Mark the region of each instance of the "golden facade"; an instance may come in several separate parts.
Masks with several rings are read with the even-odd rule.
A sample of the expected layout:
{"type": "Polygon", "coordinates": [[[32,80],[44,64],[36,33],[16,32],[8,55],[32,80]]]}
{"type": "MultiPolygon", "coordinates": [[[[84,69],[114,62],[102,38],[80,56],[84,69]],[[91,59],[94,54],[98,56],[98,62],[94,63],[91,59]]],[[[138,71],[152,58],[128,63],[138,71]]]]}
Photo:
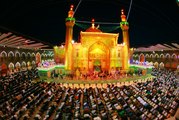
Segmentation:
{"type": "MultiPolygon", "coordinates": [[[[122,21],[120,25],[123,32],[123,43],[118,45],[118,41],[119,33],[107,33],[103,32],[96,27],[94,23],[95,23],[93,18],[92,22],[92,26],[85,31],[81,31],[80,34],[80,42],[76,43],[72,43],[73,33],[73,27],[75,24],[75,18],[73,18],[73,6],[71,6],[69,13],[68,11],[68,16],[66,19],[66,35],[65,48],[64,46],[65,52],[64,54],[65,58],[65,69],[68,70],[75,70],[77,69],[91,71],[106,71],[113,70],[117,69],[128,70],[129,62],[129,54],[128,50],[129,50],[128,23],[127,24],[126,18],[122,10],[121,13],[122,13],[121,17],[122,21]]],[[[58,52],[61,48],[59,46],[59,50],[54,48],[55,57],[58,58],[57,54],[58,52]]]]}

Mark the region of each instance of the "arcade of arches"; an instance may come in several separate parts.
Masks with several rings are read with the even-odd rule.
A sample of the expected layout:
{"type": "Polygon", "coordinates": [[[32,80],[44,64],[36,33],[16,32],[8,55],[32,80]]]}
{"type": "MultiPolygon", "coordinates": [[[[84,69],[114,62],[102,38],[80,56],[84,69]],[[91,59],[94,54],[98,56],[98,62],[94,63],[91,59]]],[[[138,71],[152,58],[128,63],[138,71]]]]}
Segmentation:
{"type": "Polygon", "coordinates": [[[143,53],[139,52],[134,52],[131,58],[131,63],[135,64],[146,65],[152,65],[156,68],[165,68],[174,70],[178,69],[179,71],[179,53],[176,51],[172,52],[170,51],[166,51],[164,52],[148,52],[144,53],[143,51],[143,53]]]}
{"type": "Polygon", "coordinates": [[[54,56],[53,51],[44,51],[46,50],[33,51],[22,49],[4,48],[0,49],[0,76],[2,75],[6,75],[11,73],[21,71],[19,70],[24,70],[33,68],[39,65],[39,63],[43,63],[45,61],[53,61],[54,58],[52,57],[54,56]]]}

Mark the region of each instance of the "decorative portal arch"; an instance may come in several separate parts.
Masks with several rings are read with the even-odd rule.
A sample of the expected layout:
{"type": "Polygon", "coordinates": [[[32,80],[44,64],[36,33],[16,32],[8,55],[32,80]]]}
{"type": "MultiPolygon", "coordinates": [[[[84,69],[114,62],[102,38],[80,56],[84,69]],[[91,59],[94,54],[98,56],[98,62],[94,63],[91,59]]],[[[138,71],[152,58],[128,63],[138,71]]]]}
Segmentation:
{"type": "Polygon", "coordinates": [[[159,65],[159,68],[163,69],[165,65],[164,64],[162,61],[159,65]]]}
{"type": "Polygon", "coordinates": [[[177,56],[174,52],[171,57],[172,58],[171,67],[172,69],[176,70],[178,65],[177,58],[177,56]]]}
{"type": "Polygon", "coordinates": [[[22,60],[25,60],[26,58],[26,53],[24,52],[22,52],[21,55],[22,60]]]}
{"type": "Polygon", "coordinates": [[[8,54],[9,60],[12,61],[14,57],[14,54],[11,50],[8,54]]]}
{"type": "Polygon", "coordinates": [[[153,59],[154,58],[153,54],[150,54],[150,58],[153,59]]]}
{"type": "Polygon", "coordinates": [[[6,76],[7,74],[7,66],[4,62],[1,66],[1,76],[6,76]]]}
{"type": "Polygon", "coordinates": [[[145,62],[145,57],[143,53],[141,53],[139,57],[139,60],[141,64],[145,62]]]}
{"type": "Polygon", "coordinates": [[[165,57],[164,54],[160,54],[160,59],[164,60],[165,57]]]}
{"type": "Polygon", "coordinates": [[[158,68],[159,64],[158,66],[158,62],[155,62],[154,65],[155,68],[158,68]]]}
{"type": "Polygon", "coordinates": [[[24,60],[21,65],[21,67],[23,70],[26,69],[26,62],[24,60]]]}
{"type": "Polygon", "coordinates": [[[41,63],[41,56],[39,52],[37,53],[36,54],[36,65],[38,66],[39,63],[41,63]]]}
{"type": "Polygon", "coordinates": [[[14,54],[11,50],[8,54],[8,57],[14,57],[14,54]]]}
{"type": "Polygon", "coordinates": [[[171,57],[172,57],[172,59],[176,60],[177,58],[177,56],[174,52],[171,57]]]}
{"type": "Polygon", "coordinates": [[[27,55],[27,59],[30,60],[31,59],[31,55],[28,51],[27,55]]]}
{"type": "Polygon", "coordinates": [[[15,65],[16,71],[20,71],[21,65],[18,61],[15,65]]]}
{"type": "MultiPolygon", "coordinates": [[[[105,70],[109,70],[110,67],[115,67],[117,66],[112,66],[110,63],[109,48],[103,43],[99,41],[95,43],[89,47],[88,54],[88,59],[89,57],[88,63],[89,61],[88,66],[88,68],[91,70],[100,69],[105,70]],[[95,63],[99,63],[100,64],[95,64],[95,63]]],[[[113,62],[117,62],[115,61],[110,61],[113,62]]]]}
{"type": "Polygon", "coordinates": [[[167,68],[170,68],[171,66],[170,62],[168,60],[165,64],[166,69],[167,68]]]}
{"type": "Polygon", "coordinates": [[[168,52],[165,56],[165,58],[170,59],[170,54],[168,52]]]}
{"type": "Polygon", "coordinates": [[[159,55],[157,54],[155,54],[155,59],[159,59],[159,55]]]}
{"type": "Polygon", "coordinates": [[[7,57],[7,53],[4,51],[2,51],[0,55],[1,55],[2,58],[3,56],[6,57],[7,57]]]}
{"type": "Polygon", "coordinates": [[[45,58],[45,54],[43,52],[41,55],[41,59],[44,59],[45,58]]]}
{"type": "Polygon", "coordinates": [[[46,53],[44,54],[45,58],[47,58],[47,54],[46,53]]]}
{"type": "Polygon", "coordinates": [[[35,61],[32,61],[32,67],[35,68],[36,66],[35,61]]]}
{"type": "Polygon", "coordinates": [[[19,52],[15,52],[15,56],[16,58],[20,58],[20,53],[19,52]]]}
{"type": "Polygon", "coordinates": [[[35,53],[32,53],[31,56],[34,60],[35,58],[35,53]]]}
{"type": "Polygon", "coordinates": [[[7,53],[4,51],[2,51],[0,55],[1,57],[1,61],[4,62],[5,61],[7,57],[7,53]]]}
{"type": "Polygon", "coordinates": [[[55,57],[54,56],[54,54],[51,54],[51,58],[55,57]]]}
{"type": "Polygon", "coordinates": [[[139,55],[137,53],[135,56],[135,60],[139,60],[139,57],[138,59],[139,55]]]}
{"type": "Polygon", "coordinates": [[[10,73],[14,71],[14,64],[11,62],[8,66],[10,73]]]}
{"type": "Polygon", "coordinates": [[[147,54],[146,53],[145,58],[149,58],[149,54],[147,54]]]}
{"type": "Polygon", "coordinates": [[[173,59],[172,57],[173,60],[171,62],[171,68],[175,70],[176,68],[177,70],[178,63],[176,58],[173,59]]]}
{"type": "Polygon", "coordinates": [[[27,63],[27,68],[30,70],[32,68],[31,63],[29,60],[27,63]]]}

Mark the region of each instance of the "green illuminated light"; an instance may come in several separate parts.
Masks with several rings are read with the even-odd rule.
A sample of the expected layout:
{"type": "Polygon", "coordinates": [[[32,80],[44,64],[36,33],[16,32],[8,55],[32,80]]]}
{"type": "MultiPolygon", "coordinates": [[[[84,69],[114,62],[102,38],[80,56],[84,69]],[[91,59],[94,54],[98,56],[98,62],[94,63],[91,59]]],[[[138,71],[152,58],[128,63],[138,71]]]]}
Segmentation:
{"type": "Polygon", "coordinates": [[[126,21],[123,21],[119,23],[122,25],[128,25],[130,24],[126,21]]]}
{"type": "Polygon", "coordinates": [[[38,68],[38,71],[41,72],[45,72],[55,70],[57,68],[64,68],[66,66],[62,65],[55,65],[55,66],[47,68],[38,68]]]}
{"type": "Polygon", "coordinates": [[[146,69],[147,68],[152,69],[154,67],[152,66],[146,66],[140,65],[136,65],[132,64],[134,65],[130,64],[130,67],[136,67],[146,69]]]}
{"type": "Polygon", "coordinates": [[[75,18],[68,17],[64,20],[69,21],[75,21],[75,18]]]}

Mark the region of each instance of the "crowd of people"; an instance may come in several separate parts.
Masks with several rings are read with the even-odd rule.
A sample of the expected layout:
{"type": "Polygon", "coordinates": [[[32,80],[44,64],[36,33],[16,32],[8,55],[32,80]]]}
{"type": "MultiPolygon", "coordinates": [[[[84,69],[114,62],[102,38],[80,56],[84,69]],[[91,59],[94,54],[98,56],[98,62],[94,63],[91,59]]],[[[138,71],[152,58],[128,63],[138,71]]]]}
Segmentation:
{"type": "Polygon", "coordinates": [[[67,87],[63,86],[59,83],[36,82],[32,80],[36,76],[36,70],[29,72],[20,72],[0,80],[0,119],[5,120],[47,120],[52,120],[50,119],[59,120],[125,120],[129,119],[140,120],[161,120],[169,118],[175,114],[179,106],[179,82],[174,72],[165,70],[161,70],[153,69],[152,75],[157,76],[152,81],[148,81],[144,83],[138,83],[128,86],[124,85],[119,87],[112,84],[109,85],[105,88],[92,87],[88,88],[75,88],[67,87]]]}

